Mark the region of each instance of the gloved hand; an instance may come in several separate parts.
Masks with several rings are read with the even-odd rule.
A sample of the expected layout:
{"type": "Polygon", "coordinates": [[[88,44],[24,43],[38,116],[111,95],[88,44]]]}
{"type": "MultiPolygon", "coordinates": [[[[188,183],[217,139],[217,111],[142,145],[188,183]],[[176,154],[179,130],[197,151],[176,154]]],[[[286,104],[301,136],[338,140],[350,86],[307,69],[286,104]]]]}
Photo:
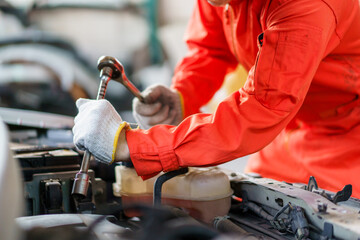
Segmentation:
{"type": "Polygon", "coordinates": [[[145,100],[145,103],[140,102],[138,98],[134,98],[133,103],[133,115],[138,124],[144,129],[147,129],[155,125],[159,124],[178,125],[182,121],[183,117],[183,113],[180,93],[176,91],[161,85],[155,85],[149,87],[142,92],[142,94],[145,100]]]}
{"type": "MultiPolygon", "coordinates": [[[[127,153],[122,153],[122,155],[127,154],[127,156],[122,156],[123,160],[130,157],[123,128],[128,128],[128,124],[122,121],[121,117],[110,103],[104,99],[100,100],[78,99],[76,105],[79,111],[78,115],[74,119],[75,124],[72,130],[74,136],[73,138],[75,146],[80,150],[87,150],[99,161],[110,164],[115,160],[115,153],[117,148],[122,150],[127,149],[127,153]],[[121,132],[123,136],[119,138],[121,132]]],[[[120,154],[116,153],[117,157],[120,154]]]]}

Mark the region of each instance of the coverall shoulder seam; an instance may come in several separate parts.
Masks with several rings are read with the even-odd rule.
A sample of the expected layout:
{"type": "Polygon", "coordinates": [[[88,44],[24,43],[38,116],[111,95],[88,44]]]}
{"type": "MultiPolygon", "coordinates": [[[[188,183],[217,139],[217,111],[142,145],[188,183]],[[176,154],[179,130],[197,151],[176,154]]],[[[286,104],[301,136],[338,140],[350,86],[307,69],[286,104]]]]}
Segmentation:
{"type": "MultiPolygon", "coordinates": [[[[341,37],[339,33],[338,32],[338,19],[336,14],[333,8],[324,0],[319,0],[324,3],[332,13],[334,17],[335,23],[336,26],[334,31],[339,40],[340,41],[341,41],[341,37]]],[[[288,1],[286,1],[282,2],[269,13],[267,15],[265,23],[266,22],[267,24],[269,16],[271,16],[272,13],[277,11],[278,8],[280,8],[284,2],[286,2],[288,1]]],[[[269,5],[269,7],[272,2],[271,0],[269,5]]],[[[267,26],[265,26],[266,28],[267,30],[267,26]]]]}
{"type": "Polygon", "coordinates": [[[333,14],[335,20],[335,24],[336,26],[334,31],[339,40],[340,42],[341,40],[341,38],[339,33],[338,32],[338,19],[336,15],[334,10],[333,9],[325,0],[321,0],[331,11],[333,14]]]}

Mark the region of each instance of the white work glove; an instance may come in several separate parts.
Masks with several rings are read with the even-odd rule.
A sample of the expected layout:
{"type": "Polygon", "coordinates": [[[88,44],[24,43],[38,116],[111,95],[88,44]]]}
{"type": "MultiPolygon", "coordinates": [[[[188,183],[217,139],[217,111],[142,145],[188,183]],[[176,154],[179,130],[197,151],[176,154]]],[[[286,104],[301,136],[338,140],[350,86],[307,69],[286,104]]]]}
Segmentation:
{"type": "Polygon", "coordinates": [[[115,152],[117,147],[119,135],[124,127],[128,127],[127,123],[122,121],[121,117],[110,103],[106,99],[98,100],[92,100],[79,98],[76,102],[76,105],[79,111],[78,115],[74,119],[75,124],[72,130],[74,143],[77,148],[84,151],[87,150],[94,156],[96,160],[109,164],[115,160],[115,152]]]}
{"type": "Polygon", "coordinates": [[[180,94],[176,91],[161,85],[155,85],[149,87],[142,92],[143,98],[144,96],[145,103],[140,102],[138,98],[134,98],[133,103],[133,115],[135,119],[142,129],[147,129],[158,124],[178,125],[182,121],[183,117],[181,98],[180,94]]]}

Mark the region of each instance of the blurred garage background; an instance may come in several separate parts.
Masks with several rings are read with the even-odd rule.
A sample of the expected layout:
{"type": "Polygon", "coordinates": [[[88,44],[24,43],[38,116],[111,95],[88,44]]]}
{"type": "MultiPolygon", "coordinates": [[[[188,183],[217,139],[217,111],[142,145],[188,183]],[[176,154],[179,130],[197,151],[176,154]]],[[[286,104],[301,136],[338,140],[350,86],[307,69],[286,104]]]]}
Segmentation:
{"type": "MultiPolygon", "coordinates": [[[[186,47],[183,41],[183,35],[193,8],[195,0],[101,0],[10,0],[0,2],[0,107],[24,109],[75,116],[77,112],[74,102],[80,97],[95,98],[99,83],[98,77],[99,73],[96,67],[98,58],[104,55],[116,57],[124,65],[126,73],[130,80],[141,90],[154,83],[170,85],[172,73],[176,64],[186,52],[186,47]]],[[[117,83],[110,82],[108,88],[106,97],[120,113],[124,120],[133,122],[131,111],[132,96],[124,87],[117,83]]],[[[243,81],[232,81],[234,74],[228,76],[223,87],[202,111],[213,112],[218,102],[225,97],[232,91],[240,87],[246,76],[245,71],[239,66],[235,75],[243,81]]],[[[234,161],[223,166],[242,170],[246,161],[234,161]]]]}

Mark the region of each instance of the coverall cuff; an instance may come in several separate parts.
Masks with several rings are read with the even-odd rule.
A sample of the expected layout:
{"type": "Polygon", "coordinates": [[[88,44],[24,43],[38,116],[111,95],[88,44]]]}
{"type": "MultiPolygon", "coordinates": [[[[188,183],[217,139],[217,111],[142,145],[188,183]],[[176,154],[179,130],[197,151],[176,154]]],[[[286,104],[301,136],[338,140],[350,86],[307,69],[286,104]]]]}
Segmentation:
{"type": "Polygon", "coordinates": [[[158,148],[159,154],[159,159],[160,159],[163,170],[165,172],[176,170],[180,168],[178,161],[173,149],[169,149],[169,147],[165,146],[164,147],[160,147],[158,148]]]}
{"type": "Polygon", "coordinates": [[[185,118],[191,115],[199,112],[200,106],[195,102],[197,101],[189,101],[189,99],[193,99],[194,97],[194,93],[191,91],[186,91],[186,90],[182,88],[184,87],[179,85],[174,84],[170,87],[173,89],[177,91],[181,97],[181,101],[183,114],[183,118],[185,118]]]}
{"type": "Polygon", "coordinates": [[[130,155],[131,160],[138,175],[142,177],[144,180],[154,176],[162,171],[166,172],[178,169],[180,167],[175,154],[173,150],[168,147],[162,147],[156,148],[151,142],[146,140],[140,129],[134,129],[126,131],[126,137],[128,144],[130,155]]]}

